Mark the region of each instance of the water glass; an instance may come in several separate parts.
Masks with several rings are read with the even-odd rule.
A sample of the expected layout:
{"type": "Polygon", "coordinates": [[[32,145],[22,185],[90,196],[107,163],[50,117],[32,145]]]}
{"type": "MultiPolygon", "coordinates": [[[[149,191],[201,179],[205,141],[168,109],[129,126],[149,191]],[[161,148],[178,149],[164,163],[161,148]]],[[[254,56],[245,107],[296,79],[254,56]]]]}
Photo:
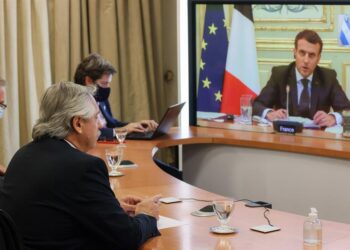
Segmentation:
{"type": "Polygon", "coordinates": [[[242,95],[240,99],[240,106],[241,114],[240,119],[241,123],[246,124],[252,124],[252,95],[242,95]]]}
{"type": "Polygon", "coordinates": [[[122,172],[118,171],[118,168],[122,160],[123,156],[123,147],[117,146],[115,147],[109,148],[105,150],[106,159],[109,166],[112,170],[109,172],[109,176],[122,176],[123,174],[122,172]]]}
{"type": "Polygon", "coordinates": [[[215,250],[234,250],[233,246],[231,244],[230,240],[226,238],[220,238],[219,240],[218,238],[217,244],[215,248],[215,250]]]}
{"type": "Polygon", "coordinates": [[[235,205],[234,201],[230,199],[224,199],[222,200],[217,200],[213,201],[213,207],[216,214],[217,218],[220,223],[220,228],[225,228],[229,227],[228,224],[230,216],[234,209],[234,205],[235,205]]]}
{"type": "Polygon", "coordinates": [[[127,129],[123,128],[117,128],[119,129],[115,129],[115,134],[117,139],[121,146],[125,146],[124,142],[126,138],[127,133],[127,129]]]}

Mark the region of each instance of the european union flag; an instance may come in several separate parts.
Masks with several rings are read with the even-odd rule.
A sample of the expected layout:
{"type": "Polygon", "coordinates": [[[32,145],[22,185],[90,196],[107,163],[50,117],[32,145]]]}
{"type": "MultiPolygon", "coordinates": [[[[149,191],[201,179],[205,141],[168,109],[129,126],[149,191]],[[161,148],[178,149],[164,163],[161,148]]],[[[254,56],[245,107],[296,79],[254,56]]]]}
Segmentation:
{"type": "Polygon", "coordinates": [[[227,52],[228,44],[228,39],[226,27],[229,22],[225,19],[223,5],[213,5],[209,4],[206,7],[205,19],[203,33],[203,37],[201,45],[201,58],[199,64],[199,76],[197,100],[197,111],[216,112],[220,112],[222,93],[223,78],[224,76],[227,52]]]}
{"type": "Polygon", "coordinates": [[[349,46],[350,44],[350,15],[341,15],[341,25],[339,37],[340,44],[344,46],[349,46]]]}

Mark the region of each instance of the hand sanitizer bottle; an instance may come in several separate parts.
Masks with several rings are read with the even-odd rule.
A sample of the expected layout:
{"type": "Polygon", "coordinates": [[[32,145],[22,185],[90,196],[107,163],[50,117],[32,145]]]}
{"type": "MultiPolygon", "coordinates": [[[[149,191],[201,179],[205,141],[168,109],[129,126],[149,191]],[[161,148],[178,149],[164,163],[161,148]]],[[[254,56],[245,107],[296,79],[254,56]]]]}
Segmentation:
{"type": "Polygon", "coordinates": [[[321,245],[322,243],[322,226],[321,222],[318,218],[317,210],[315,208],[311,208],[311,211],[306,219],[304,223],[303,237],[304,243],[305,244],[309,246],[314,246],[321,245]]]}

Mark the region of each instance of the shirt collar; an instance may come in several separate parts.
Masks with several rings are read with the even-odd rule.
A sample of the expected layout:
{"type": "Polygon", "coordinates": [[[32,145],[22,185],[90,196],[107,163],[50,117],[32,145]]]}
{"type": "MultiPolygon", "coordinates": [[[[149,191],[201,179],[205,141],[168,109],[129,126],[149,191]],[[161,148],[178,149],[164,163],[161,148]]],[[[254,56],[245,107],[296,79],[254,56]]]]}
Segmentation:
{"type": "MultiPolygon", "coordinates": [[[[299,73],[299,72],[295,66],[296,78],[297,82],[301,81],[301,80],[305,78],[299,73]]],[[[311,75],[306,78],[310,81],[308,82],[312,82],[313,76],[313,72],[311,75]]]]}
{"type": "Polygon", "coordinates": [[[70,142],[68,140],[64,139],[64,141],[68,143],[71,147],[77,149],[76,146],[75,146],[70,142]]]}

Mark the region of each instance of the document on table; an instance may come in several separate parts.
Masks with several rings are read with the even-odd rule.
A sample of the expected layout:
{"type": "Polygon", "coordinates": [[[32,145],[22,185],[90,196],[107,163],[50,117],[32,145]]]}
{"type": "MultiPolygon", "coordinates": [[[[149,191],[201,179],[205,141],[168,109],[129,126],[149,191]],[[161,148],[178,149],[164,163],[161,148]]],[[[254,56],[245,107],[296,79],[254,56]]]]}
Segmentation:
{"type": "Polygon", "coordinates": [[[340,125],[334,125],[336,126],[328,127],[326,128],[325,131],[326,132],[337,134],[342,134],[343,132],[343,127],[340,125]]]}
{"type": "Polygon", "coordinates": [[[289,121],[293,121],[302,123],[304,128],[317,129],[321,128],[320,127],[319,125],[314,124],[313,120],[312,120],[308,118],[301,117],[295,116],[289,116],[288,119],[289,121]]]}
{"type": "Polygon", "coordinates": [[[204,119],[212,120],[226,115],[225,113],[209,112],[207,112],[197,111],[197,118],[204,119]]]}
{"type": "Polygon", "coordinates": [[[157,225],[158,229],[163,229],[172,227],[176,227],[181,226],[186,224],[186,223],[167,217],[163,216],[159,216],[159,220],[157,221],[157,225]]]}

